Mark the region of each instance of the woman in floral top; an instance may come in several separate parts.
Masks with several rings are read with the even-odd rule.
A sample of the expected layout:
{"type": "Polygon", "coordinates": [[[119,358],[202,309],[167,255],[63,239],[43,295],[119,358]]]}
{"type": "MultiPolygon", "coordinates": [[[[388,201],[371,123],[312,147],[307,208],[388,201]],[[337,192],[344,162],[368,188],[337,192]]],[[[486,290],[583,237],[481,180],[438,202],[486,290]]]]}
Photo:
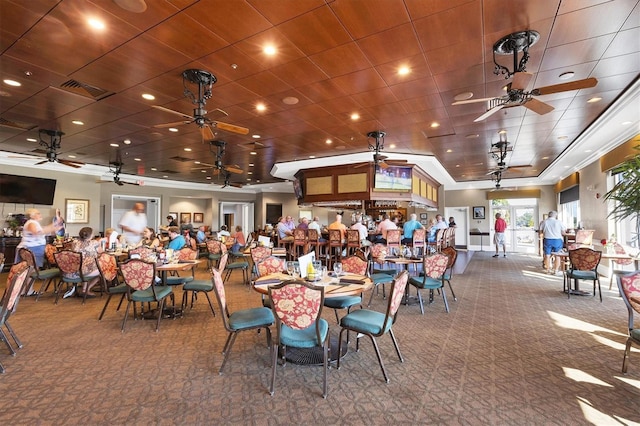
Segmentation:
{"type": "Polygon", "coordinates": [[[97,296],[90,290],[99,282],[99,273],[96,261],[98,255],[102,250],[99,241],[93,240],[93,231],[91,227],[83,227],[79,232],[79,239],[74,240],[72,250],[83,254],[83,262],[82,271],[84,278],[89,280],[83,284],[82,295],[85,293],[87,298],[97,296]]]}

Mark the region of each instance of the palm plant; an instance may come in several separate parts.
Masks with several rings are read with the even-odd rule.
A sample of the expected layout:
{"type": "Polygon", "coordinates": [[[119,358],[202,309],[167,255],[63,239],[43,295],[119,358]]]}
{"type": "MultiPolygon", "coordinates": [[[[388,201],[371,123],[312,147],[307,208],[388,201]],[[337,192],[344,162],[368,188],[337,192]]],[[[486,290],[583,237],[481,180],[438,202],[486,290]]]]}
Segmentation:
{"type": "Polygon", "coordinates": [[[611,190],[604,195],[604,200],[613,201],[614,205],[613,209],[608,216],[616,220],[634,219],[636,229],[632,241],[637,241],[640,233],[640,145],[633,147],[639,152],[627,159],[614,170],[622,176],[611,190]]]}

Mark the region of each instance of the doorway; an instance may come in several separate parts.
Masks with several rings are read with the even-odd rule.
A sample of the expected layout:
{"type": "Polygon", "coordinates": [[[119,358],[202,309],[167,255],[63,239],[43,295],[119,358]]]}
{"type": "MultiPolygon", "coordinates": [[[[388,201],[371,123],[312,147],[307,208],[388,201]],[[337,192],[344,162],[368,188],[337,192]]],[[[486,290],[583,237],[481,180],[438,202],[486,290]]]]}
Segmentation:
{"type": "Polygon", "coordinates": [[[444,215],[444,219],[448,224],[450,216],[454,218],[456,224],[455,237],[455,248],[468,248],[468,232],[469,226],[468,222],[469,216],[469,206],[464,207],[445,207],[444,215]]]}
{"type": "Polygon", "coordinates": [[[505,234],[505,239],[507,251],[522,253],[529,253],[533,254],[537,253],[537,240],[534,221],[537,216],[537,199],[504,199],[502,200],[493,200],[492,205],[492,218],[499,212],[508,224],[505,234]]]}
{"type": "Polygon", "coordinates": [[[157,230],[161,222],[160,221],[161,202],[159,197],[145,197],[125,195],[117,195],[113,194],[111,200],[111,223],[109,227],[118,229],[118,224],[123,215],[128,211],[133,209],[134,204],[138,202],[145,204],[145,211],[147,218],[147,226],[153,229],[157,230]]]}
{"type": "Polygon", "coordinates": [[[254,203],[221,202],[219,202],[219,219],[218,230],[221,225],[226,225],[230,233],[233,234],[236,226],[241,226],[245,236],[248,236],[254,229],[254,203]]]}

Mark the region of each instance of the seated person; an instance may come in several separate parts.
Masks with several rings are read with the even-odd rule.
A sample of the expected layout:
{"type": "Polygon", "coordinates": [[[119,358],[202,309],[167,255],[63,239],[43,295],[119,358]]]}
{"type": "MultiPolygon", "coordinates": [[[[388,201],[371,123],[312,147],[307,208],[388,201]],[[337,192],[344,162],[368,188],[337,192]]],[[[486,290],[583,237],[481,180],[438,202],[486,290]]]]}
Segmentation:
{"type": "MultiPolygon", "coordinates": [[[[72,251],[82,253],[82,274],[88,281],[84,283],[80,294],[84,295],[88,298],[97,296],[90,291],[99,281],[100,277],[96,262],[98,255],[102,250],[98,241],[93,238],[93,230],[89,227],[83,227],[79,232],[79,238],[73,241],[72,251]]],[[[64,294],[62,298],[67,298],[75,293],[75,284],[71,289],[64,294]]]]}
{"type": "Polygon", "coordinates": [[[309,220],[305,217],[304,217],[300,219],[300,222],[297,227],[299,229],[308,230],[309,220]]]}
{"type": "Polygon", "coordinates": [[[100,241],[101,245],[102,245],[107,249],[112,249],[114,246],[114,244],[120,244],[120,242],[118,238],[119,236],[118,232],[113,228],[109,228],[105,229],[105,235],[100,241]]]}
{"type": "Polygon", "coordinates": [[[338,214],[336,216],[336,220],[332,223],[329,225],[328,229],[331,230],[340,230],[341,232],[341,240],[343,244],[346,240],[346,230],[347,230],[346,226],[342,222],[342,215],[338,214]]]}
{"type": "Polygon", "coordinates": [[[413,244],[413,234],[414,230],[423,228],[422,224],[417,220],[417,216],[414,212],[410,216],[410,220],[404,223],[403,228],[403,237],[400,244],[413,244]]]}
{"type": "Polygon", "coordinates": [[[205,232],[205,226],[200,226],[196,234],[196,240],[198,244],[205,243],[207,238],[205,232]]]}
{"type": "Polygon", "coordinates": [[[195,238],[192,238],[190,233],[188,230],[184,230],[182,234],[185,240],[185,247],[189,247],[192,249],[197,250],[197,243],[195,238]]]}
{"type": "Polygon", "coordinates": [[[143,233],[143,237],[138,245],[147,247],[155,250],[157,248],[160,246],[160,242],[156,235],[154,230],[149,227],[145,227],[143,233]]]}
{"type": "Polygon", "coordinates": [[[231,236],[229,231],[228,230],[226,225],[222,225],[220,228],[220,230],[218,232],[218,237],[229,237],[231,236]]]}
{"type": "Polygon", "coordinates": [[[436,234],[438,229],[436,225],[437,225],[437,222],[435,218],[431,218],[433,219],[430,219],[429,224],[427,227],[427,242],[432,243],[436,242],[436,234]]]}
{"type": "Polygon", "coordinates": [[[383,220],[377,225],[376,230],[376,242],[386,243],[387,230],[392,229],[397,229],[397,226],[394,221],[391,220],[388,214],[383,214],[383,220]]]}
{"type": "Polygon", "coordinates": [[[180,226],[180,233],[184,235],[185,231],[188,231],[190,236],[195,237],[195,232],[193,226],[190,222],[185,222],[187,223],[182,223],[180,226]]]}
{"type": "Polygon", "coordinates": [[[326,239],[322,237],[322,228],[319,222],[319,217],[315,216],[312,221],[308,223],[308,229],[312,229],[317,231],[318,235],[318,241],[321,242],[326,242],[327,240],[326,239]]]}
{"type": "Polygon", "coordinates": [[[285,217],[280,217],[279,221],[276,228],[278,235],[280,241],[293,241],[294,238],[293,233],[287,226],[285,217]]]}
{"type": "Polygon", "coordinates": [[[179,250],[183,248],[186,244],[185,238],[180,233],[178,227],[169,227],[169,235],[170,241],[167,247],[168,249],[179,250]]]}
{"type": "Polygon", "coordinates": [[[234,235],[235,241],[232,247],[231,251],[236,252],[240,251],[246,244],[246,240],[244,235],[242,231],[242,227],[240,226],[236,226],[234,235]]]}
{"type": "Polygon", "coordinates": [[[350,229],[353,230],[357,230],[359,233],[360,240],[360,244],[363,246],[370,246],[371,242],[367,239],[368,235],[368,231],[367,227],[363,225],[362,220],[362,216],[358,215],[356,218],[356,223],[353,224],[350,229]]]}
{"type": "Polygon", "coordinates": [[[178,224],[175,219],[172,215],[168,215],[167,218],[167,219],[169,222],[169,224],[167,226],[167,227],[176,226],[177,228],[178,224]]]}

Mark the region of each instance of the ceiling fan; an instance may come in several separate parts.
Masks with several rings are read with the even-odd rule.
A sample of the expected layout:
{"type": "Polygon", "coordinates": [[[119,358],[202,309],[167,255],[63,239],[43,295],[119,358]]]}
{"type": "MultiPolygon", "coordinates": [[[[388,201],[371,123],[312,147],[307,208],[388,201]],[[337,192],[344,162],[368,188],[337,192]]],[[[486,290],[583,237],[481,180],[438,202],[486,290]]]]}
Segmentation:
{"type": "Polygon", "coordinates": [[[222,140],[210,140],[209,145],[210,151],[215,154],[215,159],[214,164],[209,164],[200,162],[198,167],[192,168],[192,170],[204,170],[214,168],[212,169],[216,169],[211,173],[215,175],[221,172],[225,172],[235,174],[241,174],[245,171],[241,170],[238,165],[223,165],[223,157],[225,152],[226,142],[222,140]],[[216,147],[216,151],[214,153],[213,147],[216,147]]]}
{"type": "MultiPolygon", "coordinates": [[[[139,186],[142,184],[139,182],[128,182],[120,180],[120,174],[122,173],[122,169],[124,165],[121,159],[119,152],[116,157],[116,160],[109,163],[109,172],[113,174],[113,182],[120,186],[122,186],[126,184],[139,186]]],[[[97,181],[97,183],[111,183],[108,181],[97,181]]]]}
{"type": "Polygon", "coordinates": [[[512,166],[506,164],[506,156],[512,149],[509,142],[506,141],[506,134],[501,132],[500,136],[501,140],[499,142],[492,144],[489,154],[497,163],[487,174],[488,175],[496,174],[494,172],[504,172],[509,169],[524,168],[528,168],[533,166],[529,165],[520,165],[512,166]]]}
{"type": "Polygon", "coordinates": [[[506,87],[506,95],[490,98],[473,99],[456,101],[451,105],[461,105],[482,102],[487,102],[488,108],[486,112],[473,121],[478,122],[484,120],[504,108],[522,106],[538,114],[543,115],[553,111],[554,107],[534,97],[539,96],[593,87],[597,85],[597,79],[591,78],[536,88],[530,91],[525,91],[534,74],[526,72],[526,64],[529,58],[528,50],[539,38],[539,33],[531,30],[512,33],[497,41],[493,47],[494,54],[495,74],[505,74],[505,78],[514,78],[506,87]],[[503,55],[513,55],[513,72],[496,61],[496,53],[503,55]],[[522,57],[518,61],[518,52],[523,52],[522,57]]]}
{"type": "MultiPolygon", "coordinates": [[[[384,150],[384,138],[387,134],[382,131],[374,131],[367,133],[369,143],[368,147],[370,151],[373,151],[373,164],[378,167],[386,170],[389,166],[405,164],[407,160],[388,160],[388,157],[379,153],[384,150]]],[[[372,162],[367,162],[363,163],[357,164],[353,168],[357,168],[370,165],[372,162]]]]}
{"type": "MultiPolygon", "coordinates": [[[[44,148],[32,151],[38,153],[42,153],[46,155],[47,158],[34,164],[37,165],[43,164],[49,162],[55,162],[67,166],[75,168],[79,168],[85,163],[58,158],[58,151],[61,147],[61,139],[64,134],[63,131],[55,130],[39,129],[39,136],[40,140],[38,144],[44,148]]],[[[11,158],[19,158],[38,159],[41,157],[29,157],[11,156],[11,158]]]]}
{"type": "MultiPolygon", "coordinates": [[[[212,129],[217,128],[228,132],[246,135],[250,131],[247,128],[219,121],[214,121],[206,116],[208,112],[205,109],[206,100],[212,97],[211,87],[217,81],[216,77],[208,71],[193,69],[187,69],[182,74],[184,89],[184,95],[189,98],[195,106],[192,116],[160,106],[153,106],[154,108],[183,117],[181,121],[156,125],[153,127],[158,128],[174,127],[180,125],[192,123],[197,124],[201,131],[203,139],[214,139],[215,135],[212,129]],[[196,85],[197,89],[196,93],[189,88],[189,84],[196,85]]],[[[225,115],[229,114],[220,109],[215,109],[225,115]]]]}
{"type": "Polygon", "coordinates": [[[231,173],[228,171],[224,169],[220,171],[224,178],[224,182],[222,186],[222,188],[232,187],[237,188],[242,188],[243,186],[244,185],[238,182],[230,182],[231,173]]]}

